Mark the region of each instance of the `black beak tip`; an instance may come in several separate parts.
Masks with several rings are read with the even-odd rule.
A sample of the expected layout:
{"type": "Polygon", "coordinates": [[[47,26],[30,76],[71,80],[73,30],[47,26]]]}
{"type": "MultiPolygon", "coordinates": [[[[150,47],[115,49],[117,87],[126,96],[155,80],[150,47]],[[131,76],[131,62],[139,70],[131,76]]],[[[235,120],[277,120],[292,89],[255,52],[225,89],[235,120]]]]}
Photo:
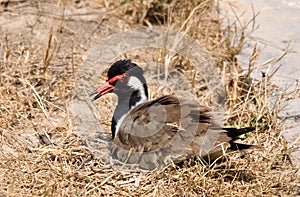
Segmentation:
{"type": "Polygon", "coordinates": [[[94,101],[101,97],[101,96],[102,95],[98,94],[91,100],[94,101]]]}
{"type": "Polygon", "coordinates": [[[100,97],[100,95],[97,90],[95,90],[89,94],[89,97],[92,97],[93,95],[94,97],[90,100],[94,101],[100,97]],[[95,96],[94,95],[95,95],[95,96]]]}
{"type": "Polygon", "coordinates": [[[98,93],[97,90],[95,90],[89,94],[89,98],[90,97],[98,93]]]}

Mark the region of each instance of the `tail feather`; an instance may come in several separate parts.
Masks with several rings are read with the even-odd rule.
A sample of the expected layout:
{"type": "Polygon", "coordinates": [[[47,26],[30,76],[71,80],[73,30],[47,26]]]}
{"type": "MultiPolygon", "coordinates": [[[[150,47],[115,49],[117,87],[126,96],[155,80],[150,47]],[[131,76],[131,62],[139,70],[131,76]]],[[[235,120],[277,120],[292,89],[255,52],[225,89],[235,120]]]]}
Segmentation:
{"type": "Polygon", "coordinates": [[[231,146],[230,149],[235,151],[236,150],[241,150],[248,149],[256,147],[255,145],[242,144],[238,143],[231,142],[231,146]]]}
{"type": "Polygon", "coordinates": [[[248,127],[239,129],[235,128],[224,128],[222,129],[227,131],[227,135],[232,138],[233,141],[240,138],[239,137],[239,136],[245,134],[254,130],[255,130],[255,127],[248,127]]]}
{"type": "Polygon", "coordinates": [[[239,129],[235,128],[222,128],[227,131],[227,136],[231,137],[231,140],[229,142],[231,146],[230,147],[231,150],[242,150],[256,147],[255,145],[251,145],[238,143],[234,142],[235,140],[240,139],[240,135],[242,135],[252,131],[255,130],[255,127],[248,127],[239,129]]]}

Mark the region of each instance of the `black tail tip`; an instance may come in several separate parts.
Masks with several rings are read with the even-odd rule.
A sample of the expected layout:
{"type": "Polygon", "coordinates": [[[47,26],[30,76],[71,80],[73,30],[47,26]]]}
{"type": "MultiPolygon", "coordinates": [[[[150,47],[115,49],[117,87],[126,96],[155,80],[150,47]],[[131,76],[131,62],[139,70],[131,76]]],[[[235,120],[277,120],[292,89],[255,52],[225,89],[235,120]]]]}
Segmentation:
{"type": "Polygon", "coordinates": [[[243,128],[239,128],[241,129],[233,128],[222,128],[227,131],[227,135],[230,137],[232,137],[234,139],[241,135],[245,134],[252,131],[256,129],[255,127],[247,127],[243,128]]]}
{"type": "Polygon", "coordinates": [[[244,150],[253,148],[257,147],[255,145],[251,145],[238,143],[232,143],[230,149],[233,150],[244,150]]]}

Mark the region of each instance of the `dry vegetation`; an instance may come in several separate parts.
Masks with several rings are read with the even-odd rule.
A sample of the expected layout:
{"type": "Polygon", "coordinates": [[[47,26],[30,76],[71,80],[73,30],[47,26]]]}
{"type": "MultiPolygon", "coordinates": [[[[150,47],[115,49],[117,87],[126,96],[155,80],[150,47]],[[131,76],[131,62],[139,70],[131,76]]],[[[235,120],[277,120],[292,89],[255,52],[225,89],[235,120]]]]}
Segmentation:
{"type": "MultiPolygon", "coordinates": [[[[253,49],[253,53],[249,60],[249,71],[242,71],[235,57],[246,41],[245,36],[248,26],[242,26],[238,22],[224,26],[226,19],[220,18],[218,9],[213,0],[173,1],[156,0],[150,1],[124,1],[113,3],[109,1],[66,1],[2,0],[0,4],[0,14],[2,27],[0,27],[0,148],[0,196],[100,196],[104,195],[135,196],[241,196],[247,195],[264,196],[290,196],[299,194],[299,183],[295,174],[297,170],[289,161],[289,149],[280,135],[281,129],[277,119],[282,99],[272,109],[268,98],[273,90],[268,75],[257,82],[252,82],[249,77],[259,53],[259,49],[253,49]],[[248,151],[242,154],[229,154],[223,163],[211,165],[204,164],[199,160],[187,161],[181,166],[168,166],[151,172],[131,171],[110,166],[92,155],[73,130],[73,119],[69,112],[69,105],[72,100],[76,70],[81,64],[86,53],[102,39],[115,32],[140,25],[159,25],[183,31],[200,40],[213,58],[226,83],[227,105],[227,125],[256,126],[257,130],[246,139],[247,143],[260,145],[261,149],[248,151]]],[[[169,65],[188,74],[194,67],[178,56],[169,65]]],[[[140,62],[146,61],[140,51],[136,56],[124,55],[140,62]]],[[[163,63],[165,51],[151,59],[163,63]]],[[[195,91],[200,98],[205,87],[195,86],[195,91]]],[[[192,79],[194,84],[202,84],[202,78],[197,76],[192,79]]],[[[106,116],[102,121],[109,128],[106,116]]],[[[112,112],[110,107],[106,112],[112,112]]]]}

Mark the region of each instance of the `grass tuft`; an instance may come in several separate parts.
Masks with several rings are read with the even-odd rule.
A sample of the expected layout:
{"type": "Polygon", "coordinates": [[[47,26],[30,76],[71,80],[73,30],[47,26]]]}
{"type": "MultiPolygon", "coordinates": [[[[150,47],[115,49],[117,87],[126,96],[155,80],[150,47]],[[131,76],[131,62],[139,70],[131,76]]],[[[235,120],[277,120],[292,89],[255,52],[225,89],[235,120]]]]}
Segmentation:
{"type": "MultiPolygon", "coordinates": [[[[235,23],[228,23],[226,17],[221,17],[219,9],[214,0],[172,1],[163,0],[143,1],[42,1],[29,0],[27,1],[6,1],[0,4],[0,17],[8,21],[0,29],[0,192],[0,196],[105,196],[111,195],[128,196],[243,196],[291,196],[299,194],[299,183],[296,176],[297,168],[291,165],[289,158],[290,149],[280,135],[283,129],[278,118],[278,114],[288,99],[299,95],[299,88],[290,94],[282,94],[275,103],[270,103],[270,96],[277,90],[269,81],[275,73],[267,73],[257,82],[249,77],[252,71],[258,66],[256,61],[261,52],[259,48],[254,46],[247,70],[242,70],[236,56],[246,42],[246,32],[254,30],[256,13],[253,18],[243,26],[241,15],[236,17],[235,23]],[[218,162],[212,165],[206,164],[200,159],[188,160],[179,165],[169,165],[151,172],[109,166],[105,157],[95,157],[74,130],[73,118],[68,111],[72,99],[74,88],[74,74],[85,58],[86,52],[107,36],[124,29],[135,27],[141,25],[151,26],[158,25],[182,31],[199,40],[213,58],[225,85],[227,99],[226,106],[226,125],[237,126],[257,126],[256,132],[249,134],[244,142],[262,147],[242,153],[234,153],[226,155],[225,162],[218,162]],[[23,24],[16,27],[10,25],[12,21],[23,24]]],[[[185,76],[193,86],[193,91],[201,103],[209,105],[208,89],[201,74],[196,72],[194,66],[182,56],[162,50],[149,49],[128,52],[121,57],[128,57],[142,65],[152,61],[158,62],[155,73],[162,73],[166,64],[171,72],[175,71],[185,76]]],[[[99,115],[106,137],[110,138],[109,126],[110,122],[106,114],[112,114],[114,98],[106,97],[96,103],[101,106],[104,113],[99,115]]],[[[152,97],[173,92],[160,81],[150,80],[149,84],[152,97]]],[[[281,56],[265,63],[271,68],[287,54],[287,49],[281,56]]],[[[103,155],[107,157],[104,144],[103,155]]]]}

